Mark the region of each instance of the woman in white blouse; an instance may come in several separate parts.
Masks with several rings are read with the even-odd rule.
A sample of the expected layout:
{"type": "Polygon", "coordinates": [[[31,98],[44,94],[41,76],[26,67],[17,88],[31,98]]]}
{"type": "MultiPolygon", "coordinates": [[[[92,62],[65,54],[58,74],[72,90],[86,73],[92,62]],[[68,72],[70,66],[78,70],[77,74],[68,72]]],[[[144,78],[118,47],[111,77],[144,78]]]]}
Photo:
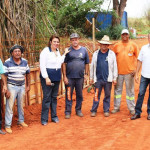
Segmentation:
{"type": "Polygon", "coordinates": [[[51,108],[51,121],[57,123],[59,122],[59,119],[58,119],[56,110],[57,106],[57,97],[59,88],[59,84],[61,79],[61,64],[64,62],[65,56],[69,51],[68,49],[65,49],[65,51],[64,55],[61,56],[59,50],[58,50],[60,42],[60,38],[58,36],[52,35],[49,40],[48,47],[45,47],[40,54],[40,64],[41,76],[40,74],[42,88],[43,92],[42,110],[41,117],[41,121],[42,125],[47,125],[48,121],[49,108],[50,110],[51,108]]]}

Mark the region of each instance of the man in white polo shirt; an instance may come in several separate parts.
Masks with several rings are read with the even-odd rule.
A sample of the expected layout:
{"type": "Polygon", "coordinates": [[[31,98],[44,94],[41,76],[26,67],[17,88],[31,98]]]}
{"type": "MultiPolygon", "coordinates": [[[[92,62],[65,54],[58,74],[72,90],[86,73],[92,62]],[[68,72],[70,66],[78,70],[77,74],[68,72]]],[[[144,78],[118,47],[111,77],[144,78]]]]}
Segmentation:
{"type": "MultiPolygon", "coordinates": [[[[142,110],[141,110],[145,94],[147,87],[150,83],[150,68],[149,70],[150,62],[150,32],[148,35],[148,39],[149,43],[148,44],[143,46],[139,54],[138,59],[137,67],[136,71],[135,80],[138,84],[139,79],[139,75],[138,74],[141,67],[142,66],[141,76],[140,87],[137,101],[135,109],[135,116],[134,114],[131,118],[131,120],[134,120],[141,117],[142,110]]],[[[148,115],[147,119],[150,120],[150,96],[149,96],[147,104],[147,111],[148,115]]],[[[150,91],[149,89],[149,93],[150,95],[150,91]]]]}

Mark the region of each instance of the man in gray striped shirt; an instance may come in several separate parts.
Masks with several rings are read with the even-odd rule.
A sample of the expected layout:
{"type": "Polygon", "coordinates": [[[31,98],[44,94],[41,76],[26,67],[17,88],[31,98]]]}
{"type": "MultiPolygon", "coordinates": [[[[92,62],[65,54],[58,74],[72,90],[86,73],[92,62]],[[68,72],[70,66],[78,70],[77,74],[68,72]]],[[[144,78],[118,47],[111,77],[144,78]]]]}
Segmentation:
{"type": "Polygon", "coordinates": [[[6,97],[6,103],[5,122],[5,129],[7,133],[12,133],[11,127],[13,114],[13,108],[15,100],[16,99],[17,99],[18,117],[18,124],[24,127],[28,127],[28,126],[24,121],[24,116],[23,103],[25,99],[25,93],[30,90],[30,70],[27,62],[28,61],[23,58],[21,58],[21,56],[24,50],[23,47],[22,47],[18,45],[14,45],[10,50],[11,57],[5,61],[4,65],[5,75],[7,79],[7,87],[8,89],[5,95],[6,97]],[[26,79],[26,89],[25,86],[25,77],[26,79]]]}

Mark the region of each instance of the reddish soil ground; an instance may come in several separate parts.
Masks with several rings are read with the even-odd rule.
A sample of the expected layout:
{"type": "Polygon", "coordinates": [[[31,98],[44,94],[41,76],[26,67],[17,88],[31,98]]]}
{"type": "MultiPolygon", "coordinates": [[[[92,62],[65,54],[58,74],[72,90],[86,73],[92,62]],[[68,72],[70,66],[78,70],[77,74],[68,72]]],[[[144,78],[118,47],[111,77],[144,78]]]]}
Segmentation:
{"type": "MultiPolygon", "coordinates": [[[[13,134],[0,135],[0,150],[44,150],[49,149],[53,150],[57,149],[66,150],[70,149],[73,150],[78,150],[82,149],[87,150],[144,150],[149,149],[150,141],[150,128],[149,130],[150,123],[147,119],[147,115],[146,110],[147,110],[148,88],[145,97],[144,103],[142,108],[143,112],[140,119],[135,120],[131,121],[125,98],[125,89],[124,87],[121,106],[121,111],[116,114],[111,114],[110,117],[104,117],[103,112],[103,94],[102,92],[101,100],[96,117],[90,117],[90,110],[92,106],[93,93],[87,93],[87,89],[84,89],[84,98],[82,110],[85,117],[80,118],[75,115],[75,95],[74,98],[71,119],[66,120],[64,118],[65,102],[65,98],[58,99],[58,107],[57,111],[60,122],[56,124],[49,121],[48,126],[43,126],[40,124],[41,106],[40,104],[36,104],[26,107],[25,108],[25,117],[26,123],[30,126],[27,128],[22,128],[17,125],[17,114],[15,113],[13,120],[13,127],[12,125],[13,134]]],[[[147,39],[137,39],[139,40],[134,40],[140,47],[147,43],[147,39]]],[[[135,83],[135,97],[137,101],[137,94],[138,96],[139,85],[135,83]]],[[[110,110],[114,109],[113,108],[113,98],[114,88],[112,88],[111,106],[110,110]]]]}

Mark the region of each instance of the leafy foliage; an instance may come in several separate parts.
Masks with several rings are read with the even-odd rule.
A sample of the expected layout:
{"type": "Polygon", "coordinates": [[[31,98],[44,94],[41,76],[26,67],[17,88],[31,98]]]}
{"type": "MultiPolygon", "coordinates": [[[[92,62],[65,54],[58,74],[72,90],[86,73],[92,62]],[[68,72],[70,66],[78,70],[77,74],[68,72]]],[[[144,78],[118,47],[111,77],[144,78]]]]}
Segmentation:
{"type": "Polygon", "coordinates": [[[137,30],[137,34],[148,34],[150,31],[150,24],[149,26],[148,21],[146,17],[142,17],[144,18],[129,18],[128,21],[129,27],[135,28],[137,30]]]}
{"type": "Polygon", "coordinates": [[[146,12],[145,14],[146,20],[148,25],[150,26],[150,7],[146,12]]]}
{"type": "MultiPolygon", "coordinates": [[[[36,3],[37,7],[37,11],[38,28],[42,27],[41,31],[42,29],[47,30],[43,23],[43,18],[48,18],[54,28],[57,32],[58,34],[63,35],[68,35],[73,29],[75,30],[79,30],[82,32],[85,25],[86,20],[85,15],[86,17],[87,12],[92,11],[90,10],[100,11],[100,7],[104,0],[62,0],[44,0],[42,1],[33,1],[36,3]]],[[[52,33],[53,31],[48,23],[48,26],[50,29],[52,33]]]]}
{"type": "Polygon", "coordinates": [[[88,93],[90,93],[93,88],[93,91],[95,87],[93,83],[92,85],[89,86],[87,90],[88,93]]]}
{"type": "Polygon", "coordinates": [[[101,31],[96,33],[96,37],[97,39],[101,39],[104,35],[108,35],[110,38],[111,39],[116,40],[120,39],[121,35],[121,32],[123,28],[121,25],[117,25],[113,27],[111,26],[110,26],[107,28],[103,30],[101,30],[101,31]]]}
{"type": "Polygon", "coordinates": [[[85,32],[84,28],[85,26],[86,20],[85,16],[86,16],[88,12],[93,10],[96,11],[100,11],[101,9],[101,4],[102,4],[104,0],[39,0],[33,0],[31,3],[34,1],[34,2],[36,6],[36,31],[36,36],[38,39],[41,35],[41,33],[42,31],[44,37],[49,37],[50,34],[55,34],[56,32],[61,36],[67,36],[71,34],[69,33],[75,32],[80,33],[80,35],[84,34],[85,32]],[[49,21],[51,23],[51,27],[49,23],[49,21]],[[54,30],[52,28],[53,26],[54,30]],[[41,32],[39,32],[37,31],[41,31],[41,32]]]}

